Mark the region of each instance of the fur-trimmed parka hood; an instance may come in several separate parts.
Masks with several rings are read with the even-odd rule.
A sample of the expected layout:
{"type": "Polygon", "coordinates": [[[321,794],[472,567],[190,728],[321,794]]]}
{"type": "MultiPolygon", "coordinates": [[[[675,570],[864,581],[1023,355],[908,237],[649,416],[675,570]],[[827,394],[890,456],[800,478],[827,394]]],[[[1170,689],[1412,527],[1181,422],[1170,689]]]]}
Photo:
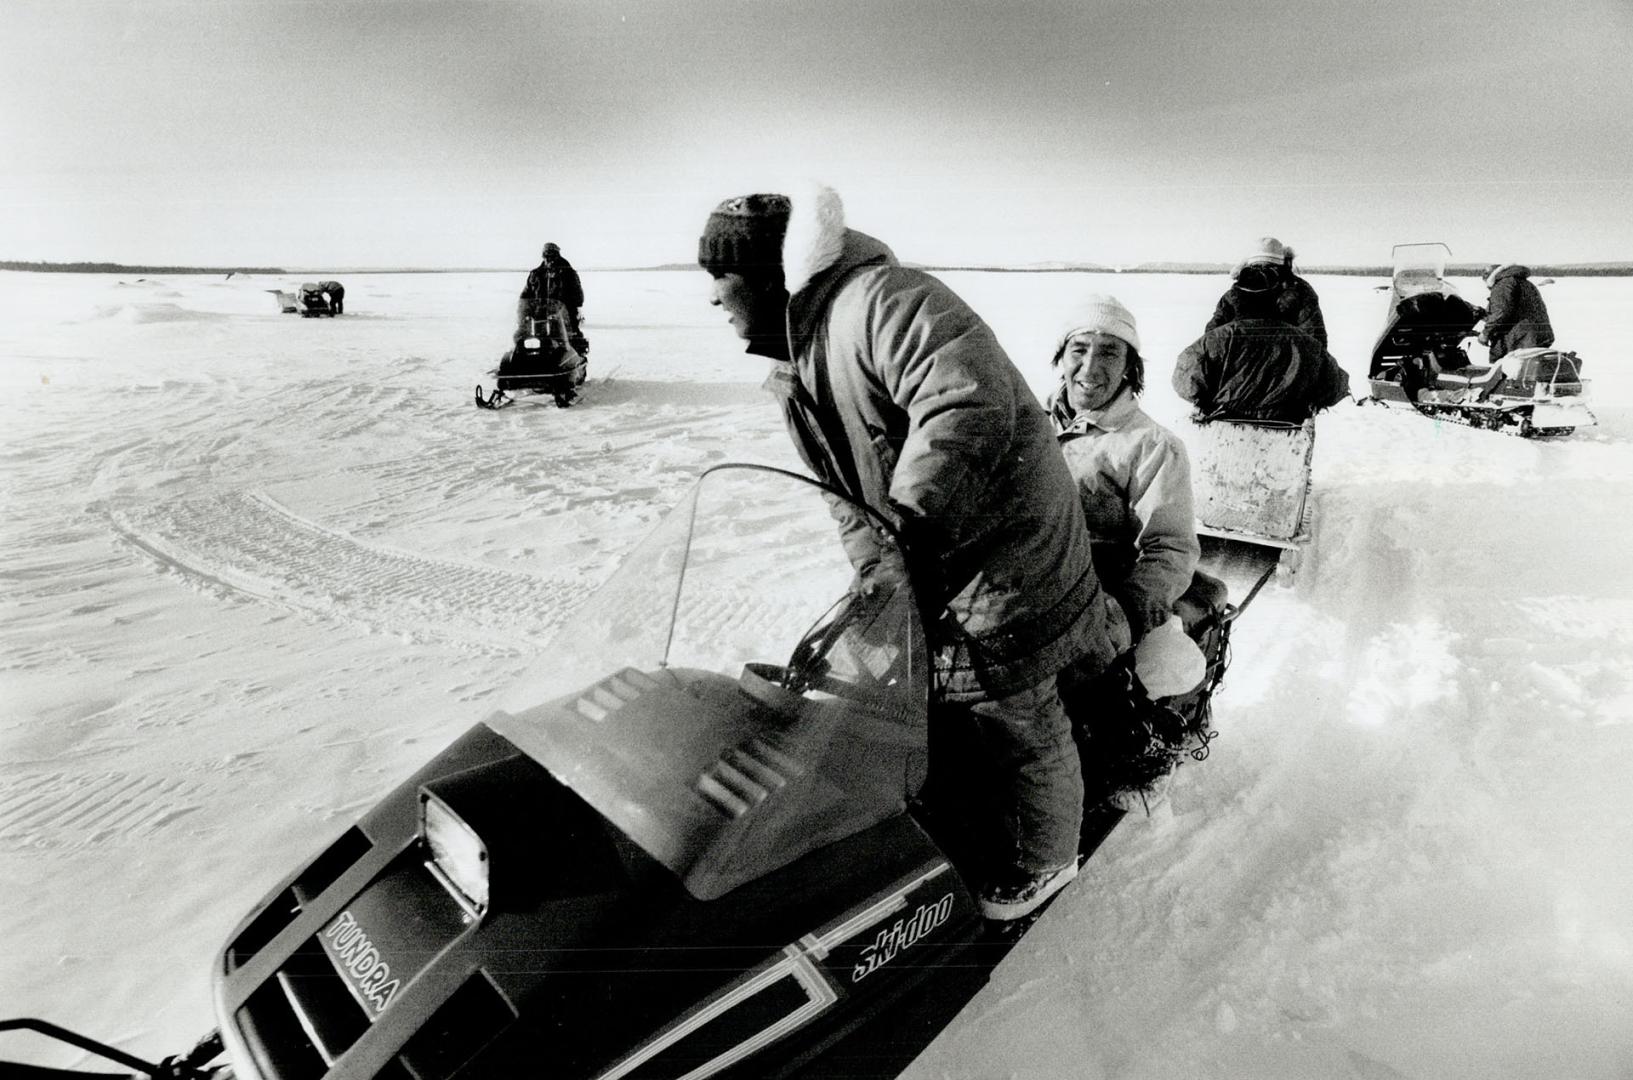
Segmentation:
{"type": "Polygon", "coordinates": [[[1530,277],[1530,268],[1522,264],[1509,263],[1498,265],[1486,275],[1485,282],[1489,287],[1501,278],[1514,277],[1525,279],[1530,277]]]}
{"type": "Polygon", "coordinates": [[[792,296],[797,296],[826,272],[840,266],[851,267],[874,263],[896,266],[895,255],[884,243],[847,227],[842,202],[837,192],[828,186],[808,184],[789,192],[790,212],[788,227],[783,243],[783,262],[786,291],[792,296]]]}

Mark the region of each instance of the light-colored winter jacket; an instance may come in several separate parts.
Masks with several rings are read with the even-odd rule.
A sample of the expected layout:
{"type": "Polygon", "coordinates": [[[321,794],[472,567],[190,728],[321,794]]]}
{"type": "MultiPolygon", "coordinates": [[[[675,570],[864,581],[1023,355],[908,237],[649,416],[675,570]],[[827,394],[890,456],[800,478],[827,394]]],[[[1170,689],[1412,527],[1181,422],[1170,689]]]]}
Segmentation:
{"type": "Polygon", "coordinates": [[[1188,453],[1180,438],[1151,419],[1140,407],[1133,393],[1126,388],[1103,409],[1075,411],[1061,389],[1050,399],[1049,408],[1067,464],[1076,482],[1094,548],[1094,561],[1104,586],[1118,599],[1133,624],[1136,638],[1154,627],[1190,585],[1201,553],[1195,525],[1188,453]]]}
{"type": "MultiPolygon", "coordinates": [[[[913,584],[929,608],[951,614],[933,633],[943,690],[949,698],[970,701],[1002,696],[1038,684],[1068,666],[1093,675],[1130,644],[1123,613],[1100,588],[1073,482],[1042,409],[986,324],[946,285],[924,272],[900,266],[884,243],[845,227],[837,198],[824,191],[807,206],[796,200],[784,249],[791,362],[776,361],[767,385],[779,398],[795,445],[814,474],[904,526],[913,584]]],[[[875,557],[871,530],[853,521],[843,528],[854,565],[865,569],[875,557]]]]}

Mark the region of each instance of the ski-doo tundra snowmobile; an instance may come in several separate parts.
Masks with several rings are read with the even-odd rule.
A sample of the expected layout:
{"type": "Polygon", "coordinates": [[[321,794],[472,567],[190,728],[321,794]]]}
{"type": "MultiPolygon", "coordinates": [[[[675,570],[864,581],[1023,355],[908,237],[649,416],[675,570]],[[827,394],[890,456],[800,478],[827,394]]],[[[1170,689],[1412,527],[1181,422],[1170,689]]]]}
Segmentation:
{"type": "Polygon", "coordinates": [[[581,337],[575,348],[574,335],[569,331],[567,309],[560,301],[546,300],[538,312],[526,318],[513,348],[506,352],[495,370],[496,388],[486,396],[480,384],[476,387],[475,402],[478,407],[495,409],[509,403],[511,394],[521,391],[551,394],[557,407],[567,408],[577,400],[577,389],[587,378],[587,363],[581,337]]]}
{"type": "MultiPolygon", "coordinates": [[[[238,1080],[585,1078],[895,1076],[988,978],[1025,926],[986,924],[971,890],[985,869],[970,841],[972,807],[989,783],[973,732],[957,724],[927,726],[933,663],[908,584],[859,595],[834,522],[842,514],[877,530],[880,544],[894,543],[887,523],[814,481],[763,466],[715,467],[556,636],[547,666],[521,680],[485,721],[474,726],[274,889],[237,926],[218,955],[212,982],[221,1043],[238,1080]]],[[[1231,613],[1217,596],[1196,632],[1221,668],[1231,613]]],[[[1107,805],[1087,816],[1080,849],[1087,857],[1123,814],[1107,805]]],[[[1205,709],[1217,672],[1182,704],[1205,709]]]]}
{"type": "Polygon", "coordinates": [[[1370,401],[1412,409],[1437,419],[1525,436],[1568,435],[1576,428],[1597,424],[1585,403],[1580,361],[1575,353],[1551,348],[1516,349],[1489,365],[1471,365],[1464,345],[1485,313],[1462,297],[1444,275],[1449,249],[1443,243],[1398,245],[1394,248],[1390,300],[1385,325],[1373,349],[1369,369],[1370,401]]]}

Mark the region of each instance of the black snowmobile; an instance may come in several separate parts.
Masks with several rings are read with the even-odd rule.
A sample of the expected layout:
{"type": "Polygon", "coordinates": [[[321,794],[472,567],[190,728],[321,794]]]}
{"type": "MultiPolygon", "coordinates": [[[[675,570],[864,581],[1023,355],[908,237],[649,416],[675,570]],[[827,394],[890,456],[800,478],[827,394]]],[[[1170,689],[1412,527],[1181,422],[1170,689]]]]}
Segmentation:
{"type": "Polygon", "coordinates": [[[298,313],[303,317],[334,316],[340,312],[341,299],[337,294],[338,284],[331,282],[314,283],[306,282],[299,286],[295,297],[298,313]]]}
{"type": "Polygon", "coordinates": [[[1516,349],[1489,365],[1471,365],[1465,346],[1485,312],[1462,297],[1444,275],[1450,249],[1442,243],[1395,245],[1389,305],[1384,328],[1373,348],[1369,371],[1370,401],[1412,409],[1433,418],[1527,437],[1570,434],[1576,428],[1597,424],[1585,403],[1580,360],[1575,353],[1551,348],[1516,349]]]}
{"type": "Polygon", "coordinates": [[[587,344],[577,330],[569,328],[570,318],[567,308],[557,300],[546,300],[541,303],[534,314],[527,316],[517,334],[513,348],[505,353],[494,373],[496,377],[496,388],[486,396],[480,383],[475,389],[475,402],[479,408],[496,409],[510,403],[515,392],[549,393],[558,407],[567,408],[577,400],[579,388],[587,378],[587,344]]]}
{"type": "MultiPolygon", "coordinates": [[[[214,992],[219,1029],[195,1053],[147,1069],[166,1080],[232,1075],[242,1080],[568,1078],[895,1076],[978,990],[1029,923],[986,924],[971,889],[985,871],[976,843],[980,792],[990,787],[973,729],[955,718],[926,725],[934,668],[909,586],[858,596],[830,508],[862,515],[889,544],[890,525],[811,480],[763,466],[715,467],[558,634],[547,667],[520,681],[488,719],[466,732],[305,865],[292,871],[234,930],[215,963],[214,992]],[[230,1059],[230,1074],[208,1072],[215,1049],[230,1059]]],[[[1187,697],[1150,704],[1142,721],[1175,758],[1206,722],[1236,612],[1217,591],[1195,590],[1186,619],[1211,662],[1208,678],[1187,697]]],[[[1091,795],[1080,853],[1090,855],[1124,813],[1091,795]]]]}

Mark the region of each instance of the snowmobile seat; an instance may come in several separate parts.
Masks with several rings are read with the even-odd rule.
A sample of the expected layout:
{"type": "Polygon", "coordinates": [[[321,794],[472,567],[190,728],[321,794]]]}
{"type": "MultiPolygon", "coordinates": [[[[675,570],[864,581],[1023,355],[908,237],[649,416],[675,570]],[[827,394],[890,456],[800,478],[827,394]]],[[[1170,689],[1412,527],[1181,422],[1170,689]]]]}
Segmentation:
{"type": "Polygon", "coordinates": [[[1436,375],[1436,389],[1469,389],[1484,392],[1495,386],[1503,377],[1502,365],[1480,366],[1475,364],[1458,368],[1438,371],[1436,375]]]}

